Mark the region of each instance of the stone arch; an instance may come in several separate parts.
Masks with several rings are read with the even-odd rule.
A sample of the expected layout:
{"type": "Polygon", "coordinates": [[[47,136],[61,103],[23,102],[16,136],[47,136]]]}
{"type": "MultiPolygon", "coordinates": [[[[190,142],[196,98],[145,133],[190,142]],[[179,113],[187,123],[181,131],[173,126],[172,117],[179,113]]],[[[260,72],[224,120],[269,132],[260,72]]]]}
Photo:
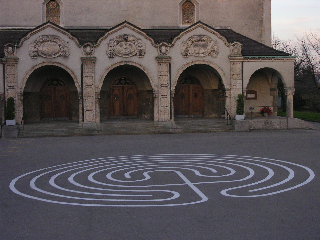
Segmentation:
{"type": "Polygon", "coordinates": [[[263,67],[255,70],[251,75],[249,79],[246,79],[246,82],[244,83],[245,101],[245,112],[248,113],[253,114],[253,116],[260,116],[260,110],[264,107],[271,108],[273,112],[272,115],[276,115],[277,108],[278,94],[278,80],[284,85],[283,76],[278,71],[272,68],[263,67]]]}
{"type": "Polygon", "coordinates": [[[149,80],[153,90],[157,89],[155,80],[154,79],[152,76],[150,71],[145,67],[138,63],[129,61],[123,61],[116,63],[108,67],[101,76],[100,75],[99,82],[97,88],[98,88],[97,91],[101,91],[102,86],[105,78],[110,71],[120,66],[128,65],[136,67],[143,71],[147,76],[149,80]]]}
{"type": "Polygon", "coordinates": [[[260,70],[265,71],[265,70],[276,73],[281,79],[282,80],[285,87],[288,88],[294,87],[294,83],[293,80],[291,85],[288,78],[294,78],[293,71],[292,72],[292,76],[288,76],[290,75],[288,73],[284,73],[280,70],[282,69],[278,69],[273,66],[267,67],[269,66],[262,66],[264,67],[253,68],[248,71],[245,71],[243,77],[244,81],[243,85],[245,89],[248,84],[250,79],[250,78],[254,73],[260,70]]]}
{"type": "Polygon", "coordinates": [[[223,84],[224,84],[225,87],[229,86],[227,78],[223,70],[216,64],[208,61],[202,60],[196,60],[198,61],[193,61],[185,64],[181,67],[178,70],[172,82],[171,90],[174,91],[175,88],[178,82],[180,75],[188,68],[194,65],[206,65],[213,68],[220,76],[223,84]]]}
{"type": "Polygon", "coordinates": [[[72,78],[73,79],[78,92],[79,94],[81,91],[81,87],[78,79],[76,76],[76,75],[71,69],[64,65],[60,63],[56,62],[42,62],[32,67],[32,68],[27,71],[22,80],[21,87],[20,85],[19,92],[23,92],[27,81],[31,74],[36,70],[42,67],[47,66],[54,66],[62,68],[64,70],[69,73],[72,78]]]}
{"type": "Polygon", "coordinates": [[[19,107],[21,107],[20,112],[23,113],[23,118],[27,123],[39,121],[43,119],[51,119],[78,120],[81,107],[80,94],[80,87],[75,75],[70,69],[64,67],[60,64],[43,63],[35,66],[26,73],[20,88],[21,97],[19,107]]]}
{"type": "Polygon", "coordinates": [[[107,120],[114,117],[127,118],[136,117],[142,119],[152,119],[154,115],[154,102],[153,93],[155,88],[155,84],[150,72],[143,66],[134,62],[126,61],[119,62],[107,68],[105,72],[102,75],[96,90],[99,94],[100,117],[101,121],[107,120]],[[131,83],[126,86],[126,84],[122,84],[115,86],[113,83],[118,79],[129,79],[131,83]],[[129,98],[131,93],[138,96],[137,97],[129,98]],[[132,108],[128,109],[130,105],[132,108]]]}
{"type": "Polygon", "coordinates": [[[175,116],[191,116],[214,117],[221,117],[224,113],[226,105],[226,82],[226,77],[222,70],[215,64],[205,61],[200,60],[186,64],[179,69],[172,83],[172,87],[173,107],[175,116]]]}

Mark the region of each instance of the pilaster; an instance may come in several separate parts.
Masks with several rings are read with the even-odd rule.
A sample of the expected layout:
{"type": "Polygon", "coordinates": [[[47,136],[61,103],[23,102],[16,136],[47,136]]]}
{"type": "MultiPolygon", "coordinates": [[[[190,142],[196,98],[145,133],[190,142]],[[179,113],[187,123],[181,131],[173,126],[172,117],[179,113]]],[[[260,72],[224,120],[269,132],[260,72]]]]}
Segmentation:
{"type": "Polygon", "coordinates": [[[97,121],[96,110],[96,104],[95,83],[95,66],[96,58],[94,57],[82,57],[81,59],[83,67],[82,75],[83,85],[82,83],[83,101],[83,123],[96,123],[97,121]]]}
{"type": "Polygon", "coordinates": [[[242,73],[243,69],[242,67],[243,61],[242,63],[242,58],[230,58],[231,78],[230,93],[226,94],[228,99],[229,96],[230,98],[230,105],[228,110],[230,115],[232,116],[236,115],[236,107],[238,95],[243,93],[243,82],[242,78],[243,74],[242,73]]]}
{"type": "Polygon", "coordinates": [[[166,121],[170,121],[171,117],[171,97],[170,90],[171,86],[170,81],[171,76],[170,75],[170,69],[171,57],[165,56],[157,56],[156,59],[158,63],[158,91],[154,92],[155,101],[154,108],[155,106],[154,113],[154,121],[158,121],[162,122],[166,121]]]}
{"type": "Polygon", "coordinates": [[[15,57],[7,57],[2,59],[2,62],[4,66],[4,78],[5,86],[4,84],[5,90],[5,102],[9,97],[13,97],[15,101],[16,113],[15,119],[18,124],[21,122],[23,114],[23,93],[18,94],[18,83],[17,85],[18,78],[18,74],[17,68],[19,59],[15,57]]]}

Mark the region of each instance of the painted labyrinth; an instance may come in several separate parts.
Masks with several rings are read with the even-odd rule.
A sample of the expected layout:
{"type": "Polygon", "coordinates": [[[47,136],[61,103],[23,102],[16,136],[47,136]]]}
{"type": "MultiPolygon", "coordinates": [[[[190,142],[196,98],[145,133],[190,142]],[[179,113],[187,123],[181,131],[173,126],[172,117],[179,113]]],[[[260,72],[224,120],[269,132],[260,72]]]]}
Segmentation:
{"type": "Polygon", "coordinates": [[[10,189],[15,193],[28,198],[53,203],[86,206],[135,207],[177,206],[201,203],[209,200],[207,196],[212,196],[219,193],[227,197],[247,198],[268,196],[296,189],[310,182],[315,176],[312,170],[304,166],[284,161],[258,157],[227,155],[187,155],[171,154],[163,155],[146,156],[142,155],[110,157],[86,160],[46,168],[27,173],[16,178],[10,183],[10,189]]]}

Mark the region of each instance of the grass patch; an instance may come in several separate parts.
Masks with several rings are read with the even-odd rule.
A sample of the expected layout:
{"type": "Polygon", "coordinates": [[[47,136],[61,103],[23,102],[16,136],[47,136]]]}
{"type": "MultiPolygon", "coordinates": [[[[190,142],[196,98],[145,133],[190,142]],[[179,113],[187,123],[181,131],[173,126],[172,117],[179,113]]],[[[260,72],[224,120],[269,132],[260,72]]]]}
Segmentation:
{"type": "MultiPolygon", "coordinates": [[[[320,113],[308,112],[300,112],[294,111],[294,118],[297,118],[308,121],[313,121],[320,122],[320,113]]],[[[279,111],[278,110],[277,115],[282,117],[286,117],[286,113],[287,112],[279,111]]]]}

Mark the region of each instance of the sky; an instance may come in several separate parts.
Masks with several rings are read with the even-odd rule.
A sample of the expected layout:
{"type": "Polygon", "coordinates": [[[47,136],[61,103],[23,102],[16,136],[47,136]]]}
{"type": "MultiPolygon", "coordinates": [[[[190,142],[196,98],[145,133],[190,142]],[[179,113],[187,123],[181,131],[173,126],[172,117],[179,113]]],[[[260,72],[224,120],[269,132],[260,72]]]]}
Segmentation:
{"type": "Polygon", "coordinates": [[[312,31],[320,31],[320,0],[271,0],[272,4],[272,36],[277,37],[283,40],[295,40],[296,38],[304,35],[304,33],[312,31]]]}

